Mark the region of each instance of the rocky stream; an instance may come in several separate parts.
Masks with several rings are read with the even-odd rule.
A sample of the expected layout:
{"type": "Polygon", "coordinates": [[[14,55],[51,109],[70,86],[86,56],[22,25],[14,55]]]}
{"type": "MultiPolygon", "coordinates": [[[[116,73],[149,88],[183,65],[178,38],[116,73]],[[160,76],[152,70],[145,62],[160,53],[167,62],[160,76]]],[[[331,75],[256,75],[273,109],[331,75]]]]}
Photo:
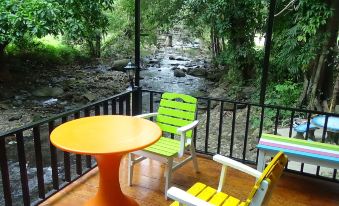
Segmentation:
{"type": "MultiPolygon", "coordinates": [[[[105,63],[99,61],[86,65],[52,66],[48,68],[44,68],[38,65],[31,65],[29,69],[23,68],[11,71],[13,75],[9,77],[0,76],[0,134],[18,127],[86,104],[125,91],[129,84],[127,76],[121,69],[127,64],[128,59],[105,63]]],[[[217,69],[212,70],[209,57],[200,40],[188,39],[180,33],[174,33],[171,46],[166,46],[166,36],[159,37],[159,41],[163,43],[150,55],[143,58],[143,68],[141,72],[141,86],[146,89],[184,93],[196,96],[206,96],[223,98],[227,97],[225,90],[218,85],[216,81],[221,76],[217,69]]],[[[13,139],[6,141],[6,145],[14,205],[21,205],[21,189],[20,174],[15,137],[13,139]]],[[[33,140],[32,133],[24,134],[30,194],[33,198],[37,196],[37,183],[33,140]]],[[[235,114],[238,126],[235,131],[233,151],[235,157],[242,157],[246,116],[246,111],[241,109],[235,114]]],[[[210,134],[208,148],[209,152],[216,152],[219,127],[220,105],[212,102],[210,116],[210,134]]],[[[42,139],[44,159],[44,179],[47,191],[51,189],[52,176],[49,160],[48,129],[47,125],[42,125],[43,136],[48,138],[42,139]]],[[[229,154],[232,124],[230,120],[232,115],[226,105],[223,112],[225,122],[222,132],[221,149],[225,155],[229,154]]],[[[204,149],[207,116],[205,103],[199,103],[200,110],[198,117],[200,121],[197,136],[197,149],[204,149]]],[[[257,130],[250,130],[246,158],[254,160],[256,153],[251,151],[255,148],[257,130]]],[[[61,181],[63,177],[63,162],[59,161],[58,168],[61,181]]],[[[4,205],[4,199],[1,186],[0,191],[0,205],[4,205]]],[[[75,171],[74,164],[71,171],[75,171]]],[[[249,89],[248,93],[253,92],[249,89]]]]}

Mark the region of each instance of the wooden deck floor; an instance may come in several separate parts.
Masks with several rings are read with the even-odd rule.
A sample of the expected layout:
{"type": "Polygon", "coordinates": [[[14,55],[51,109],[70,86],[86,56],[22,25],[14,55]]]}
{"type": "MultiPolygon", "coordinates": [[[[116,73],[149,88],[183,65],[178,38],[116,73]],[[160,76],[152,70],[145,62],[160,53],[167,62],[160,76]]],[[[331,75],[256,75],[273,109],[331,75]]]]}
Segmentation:
{"type": "MultiPolygon", "coordinates": [[[[269,205],[274,206],[324,206],[322,205],[330,206],[339,205],[339,184],[329,182],[312,178],[304,177],[288,173],[285,173],[275,189],[269,205]]],[[[120,181],[124,193],[135,199],[142,206],[162,206],[169,205],[172,201],[170,200],[166,201],[163,194],[164,182],[163,173],[164,167],[156,161],[146,160],[135,166],[135,173],[132,187],[127,186],[127,161],[125,157],[121,164],[120,171],[120,181]]],[[[96,168],[57,194],[40,205],[48,206],[53,205],[57,206],[61,205],[74,206],[81,205],[96,194],[98,183],[98,171],[96,168]]],[[[183,189],[186,189],[198,180],[215,187],[217,186],[220,169],[220,165],[211,160],[205,158],[199,157],[198,161],[201,172],[195,175],[191,162],[174,173],[172,182],[177,186],[183,189]]],[[[243,173],[237,171],[229,168],[224,191],[233,196],[245,199],[249,192],[255,179],[243,173]]]]}

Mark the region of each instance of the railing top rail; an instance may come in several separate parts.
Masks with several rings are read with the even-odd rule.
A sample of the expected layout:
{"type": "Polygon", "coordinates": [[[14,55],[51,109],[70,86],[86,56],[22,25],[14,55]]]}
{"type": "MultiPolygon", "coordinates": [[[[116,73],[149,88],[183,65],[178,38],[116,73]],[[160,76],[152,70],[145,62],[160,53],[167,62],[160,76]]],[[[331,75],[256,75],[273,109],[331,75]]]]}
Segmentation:
{"type": "MultiPolygon", "coordinates": [[[[218,101],[236,104],[248,105],[260,107],[276,109],[283,110],[288,110],[298,112],[302,112],[323,115],[338,117],[339,117],[339,114],[332,113],[319,111],[305,109],[299,108],[283,107],[285,106],[270,105],[266,104],[262,105],[254,103],[237,101],[233,100],[224,99],[220,98],[202,97],[199,96],[195,98],[207,100],[218,101]]],[[[144,92],[152,92],[157,94],[161,94],[165,92],[162,91],[159,91],[144,89],[141,90],[144,92]]]]}
{"type": "Polygon", "coordinates": [[[73,110],[67,111],[39,121],[30,123],[26,125],[22,126],[18,128],[13,129],[2,133],[0,131],[0,138],[4,138],[4,137],[12,135],[18,132],[22,131],[39,126],[39,125],[44,124],[57,119],[61,118],[80,111],[94,106],[109,100],[115,99],[129,94],[133,92],[134,91],[126,91],[106,98],[102,100],[99,100],[95,102],[85,105],[73,110]]]}

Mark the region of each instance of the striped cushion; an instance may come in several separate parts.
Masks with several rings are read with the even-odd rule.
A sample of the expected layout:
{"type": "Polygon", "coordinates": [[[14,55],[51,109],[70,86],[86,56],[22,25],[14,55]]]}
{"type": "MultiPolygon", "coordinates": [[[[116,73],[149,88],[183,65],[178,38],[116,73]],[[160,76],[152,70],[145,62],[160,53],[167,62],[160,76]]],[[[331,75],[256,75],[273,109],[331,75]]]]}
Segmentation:
{"type": "Polygon", "coordinates": [[[326,143],[315,142],[285,137],[269,134],[262,134],[262,136],[257,147],[260,149],[265,150],[278,151],[282,151],[288,155],[289,154],[297,155],[314,158],[318,159],[323,160],[339,163],[339,146],[335,145],[326,144],[326,143]]]}
{"type": "MultiPolygon", "coordinates": [[[[222,192],[217,192],[217,190],[202,183],[198,182],[191,187],[191,188],[187,190],[187,194],[188,193],[197,197],[198,198],[208,202],[216,206],[241,206],[246,205],[238,199],[234,197],[228,195],[222,192]]],[[[176,201],[169,206],[179,206],[179,203],[176,201]]]]}

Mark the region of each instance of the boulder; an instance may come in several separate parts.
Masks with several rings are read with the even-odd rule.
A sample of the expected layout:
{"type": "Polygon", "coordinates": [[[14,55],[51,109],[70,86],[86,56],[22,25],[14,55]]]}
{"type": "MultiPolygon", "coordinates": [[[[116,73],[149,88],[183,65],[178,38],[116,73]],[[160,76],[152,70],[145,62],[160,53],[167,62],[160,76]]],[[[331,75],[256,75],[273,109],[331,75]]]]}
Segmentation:
{"type": "Polygon", "coordinates": [[[20,114],[16,115],[15,115],[9,118],[8,121],[13,121],[20,120],[22,117],[22,115],[20,114]]]}
{"type": "Polygon", "coordinates": [[[92,101],[96,99],[96,97],[93,93],[89,92],[87,92],[82,96],[89,101],[92,101]]]}
{"type": "Polygon", "coordinates": [[[124,66],[125,68],[128,63],[129,63],[130,59],[120,59],[122,60],[118,60],[114,61],[114,62],[111,68],[113,70],[120,71],[124,71],[124,66]]]}
{"type": "Polygon", "coordinates": [[[180,69],[176,69],[175,71],[174,69],[174,76],[177,77],[185,77],[186,75],[184,71],[180,69]]]}
{"type": "Polygon", "coordinates": [[[62,95],[64,92],[65,91],[61,88],[57,87],[43,87],[38,89],[37,89],[32,92],[33,95],[39,97],[53,97],[62,95]]]}
{"type": "Polygon", "coordinates": [[[188,74],[194,76],[199,76],[197,77],[205,76],[206,74],[206,70],[202,68],[198,67],[194,68],[190,68],[188,71],[188,74]]]}

